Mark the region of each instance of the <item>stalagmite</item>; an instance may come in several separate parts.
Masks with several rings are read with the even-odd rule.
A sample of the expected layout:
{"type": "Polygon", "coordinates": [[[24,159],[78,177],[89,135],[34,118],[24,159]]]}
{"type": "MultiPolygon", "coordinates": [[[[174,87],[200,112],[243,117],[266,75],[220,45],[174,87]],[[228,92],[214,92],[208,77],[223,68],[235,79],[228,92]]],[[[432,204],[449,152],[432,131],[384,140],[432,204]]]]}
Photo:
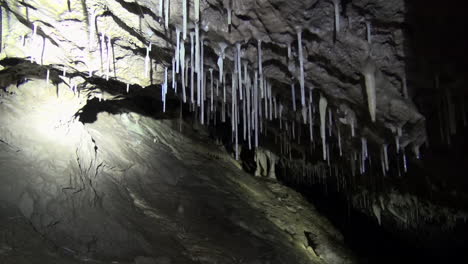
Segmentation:
{"type": "Polygon", "coordinates": [[[333,0],[334,9],[335,17],[335,31],[337,35],[340,30],[340,19],[339,8],[340,0],[333,0]]]}
{"type": "Polygon", "coordinates": [[[326,160],[326,129],[325,131],[326,125],[325,127],[326,118],[327,100],[322,94],[320,97],[319,103],[320,119],[320,131],[322,142],[323,155],[323,159],[326,160]]]}
{"type": "Polygon", "coordinates": [[[200,0],[194,0],[194,9],[195,9],[194,13],[195,17],[194,18],[196,23],[198,24],[198,23],[200,19],[200,0]]]}
{"type": "Polygon", "coordinates": [[[364,68],[363,66],[362,74],[364,75],[365,81],[366,90],[368,101],[368,107],[372,122],[375,122],[376,118],[376,84],[375,75],[376,67],[374,63],[369,58],[365,63],[364,68]]]}
{"type": "Polygon", "coordinates": [[[295,89],[294,84],[291,84],[291,89],[292,99],[293,111],[296,111],[296,104],[295,89]]]}
{"type": "Polygon", "coordinates": [[[169,5],[170,0],[164,0],[165,6],[165,27],[168,31],[169,27],[169,11],[170,5],[169,7],[170,3],[169,5]]]}
{"type": "Polygon", "coordinates": [[[183,40],[185,41],[187,37],[187,6],[187,0],[182,0],[183,2],[182,6],[183,10],[183,40]]]}

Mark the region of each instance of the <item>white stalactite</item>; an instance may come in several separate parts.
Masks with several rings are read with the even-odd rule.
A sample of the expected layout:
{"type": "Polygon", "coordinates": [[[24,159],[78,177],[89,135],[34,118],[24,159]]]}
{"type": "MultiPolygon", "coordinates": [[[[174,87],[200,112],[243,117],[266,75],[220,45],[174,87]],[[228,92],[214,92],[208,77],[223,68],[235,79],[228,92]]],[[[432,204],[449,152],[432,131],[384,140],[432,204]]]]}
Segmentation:
{"type": "Polygon", "coordinates": [[[195,22],[197,22],[197,24],[200,20],[200,0],[194,0],[194,5],[195,9],[194,13],[195,17],[195,22]]]}
{"type": "Polygon", "coordinates": [[[145,65],[145,77],[148,78],[149,78],[149,66],[150,60],[149,55],[151,47],[151,44],[148,44],[150,45],[146,47],[145,65]]]}
{"type": "Polygon", "coordinates": [[[321,94],[319,102],[320,120],[320,131],[322,142],[323,155],[323,159],[326,160],[326,132],[325,128],[326,128],[325,124],[326,120],[326,113],[327,105],[328,103],[326,98],[322,95],[321,94]]]}
{"type": "Polygon", "coordinates": [[[383,145],[383,150],[385,169],[387,172],[389,169],[388,153],[388,145],[386,144],[383,145]]]}
{"type": "Polygon", "coordinates": [[[176,91],[177,84],[176,83],[175,66],[175,57],[173,57],[172,62],[172,89],[174,89],[176,91]]]}
{"type": "Polygon", "coordinates": [[[237,53],[237,66],[236,70],[238,75],[238,80],[239,98],[241,100],[243,100],[242,91],[242,73],[241,54],[241,45],[240,43],[236,43],[237,53]]]}
{"type": "Polygon", "coordinates": [[[368,60],[365,64],[363,68],[362,74],[364,75],[365,81],[366,90],[368,101],[368,107],[372,122],[375,122],[376,118],[376,84],[375,75],[376,67],[374,63],[370,60],[368,60]]]}
{"type": "Polygon", "coordinates": [[[177,27],[176,30],[176,47],[175,51],[176,73],[179,73],[180,65],[180,54],[179,56],[180,48],[180,31],[177,27]]]}
{"type": "Polygon", "coordinates": [[[289,41],[287,44],[287,51],[288,61],[290,61],[292,57],[291,43],[289,41]]]}
{"type": "Polygon", "coordinates": [[[209,109],[213,109],[213,101],[214,97],[213,99],[214,94],[213,91],[214,87],[213,74],[213,69],[211,68],[209,69],[210,75],[210,106],[211,108],[209,109]]]}
{"type": "Polygon", "coordinates": [[[128,82],[126,85],[126,93],[129,93],[130,84],[128,82]]]}
{"type": "Polygon", "coordinates": [[[199,27],[198,22],[195,26],[195,71],[197,74],[197,106],[200,106],[201,94],[201,85],[200,66],[200,48],[199,31],[199,27]]]}
{"type": "Polygon", "coordinates": [[[340,30],[340,21],[339,6],[340,0],[333,0],[334,9],[335,17],[335,31],[338,35],[338,33],[340,30]]]}
{"type": "Polygon", "coordinates": [[[191,68],[190,75],[190,92],[191,102],[193,105],[194,101],[194,73],[195,69],[194,64],[195,63],[194,58],[194,37],[195,33],[194,32],[190,32],[190,42],[191,46],[190,59],[191,68]]]}
{"type": "Polygon", "coordinates": [[[164,0],[165,6],[165,27],[168,31],[169,27],[169,18],[170,0],[164,0]]]}
{"type": "Polygon", "coordinates": [[[302,30],[299,28],[297,28],[298,48],[299,59],[300,67],[300,78],[301,98],[301,104],[303,108],[305,105],[305,94],[304,71],[304,62],[302,44],[302,30]]]}
{"type": "Polygon", "coordinates": [[[165,80],[162,86],[163,108],[163,112],[165,112],[166,108],[166,98],[168,83],[168,69],[169,68],[165,67],[165,80]]]}
{"type": "Polygon", "coordinates": [[[162,22],[162,20],[164,11],[164,7],[163,6],[164,0],[159,0],[159,11],[158,9],[159,13],[159,16],[162,22]]]}
{"type": "Polygon", "coordinates": [[[186,79],[185,72],[185,43],[183,40],[181,45],[180,46],[179,56],[180,55],[179,61],[181,62],[180,64],[182,76],[182,90],[183,102],[186,103],[186,84],[185,77],[186,79]]]}
{"type": "Polygon", "coordinates": [[[110,71],[111,59],[111,37],[109,36],[107,36],[106,54],[106,80],[109,80],[110,71]]]}
{"type": "Polygon", "coordinates": [[[51,70],[47,69],[46,76],[46,85],[50,84],[49,83],[50,75],[50,71],[51,70]]]}
{"type": "Polygon", "coordinates": [[[368,43],[370,44],[372,43],[371,34],[371,25],[370,21],[366,21],[366,25],[367,39],[368,43]]]}
{"type": "Polygon", "coordinates": [[[225,50],[227,46],[227,44],[223,42],[220,42],[219,44],[220,52],[217,63],[219,71],[219,81],[220,83],[224,83],[223,77],[224,73],[224,64],[225,50]]]}
{"type": "Polygon", "coordinates": [[[227,9],[227,17],[228,25],[229,27],[232,23],[232,10],[229,6],[227,9]]]}
{"type": "Polygon", "coordinates": [[[182,0],[183,2],[182,6],[183,10],[183,40],[185,41],[187,38],[187,6],[187,0],[182,0]]]}

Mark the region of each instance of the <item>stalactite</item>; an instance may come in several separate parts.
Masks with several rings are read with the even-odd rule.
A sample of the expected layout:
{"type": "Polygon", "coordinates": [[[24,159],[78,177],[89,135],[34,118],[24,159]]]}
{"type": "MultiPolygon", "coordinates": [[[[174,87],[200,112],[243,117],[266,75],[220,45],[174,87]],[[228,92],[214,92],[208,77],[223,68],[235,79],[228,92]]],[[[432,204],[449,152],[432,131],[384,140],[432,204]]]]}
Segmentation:
{"type": "MultiPolygon", "coordinates": [[[[226,103],[226,83],[224,80],[223,85],[223,102],[226,103]]],[[[225,73],[223,76],[223,79],[225,79],[225,73]]]]}
{"type": "Polygon", "coordinates": [[[209,109],[213,109],[213,101],[214,97],[213,99],[214,94],[213,91],[214,87],[213,74],[213,69],[211,68],[209,68],[210,76],[210,106],[211,108],[209,109]]]}
{"type": "Polygon", "coordinates": [[[223,42],[220,42],[219,44],[220,52],[217,63],[219,71],[219,82],[224,83],[223,74],[224,76],[224,66],[225,50],[227,46],[227,44],[223,42]]]}
{"type": "Polygon", "coordinates": [[[304,62],[302,44],[302,29],[298,28],[296,28],[297,32],[298,46],[299,61],[300,65],[300,78],[301,98],[301,103],[302,107],[305,107],[305,90],[304,85],[305,87],[304,78],[304,62]]]}
{"type": "Polygon", "coordinates": [[[332,124],[333,126],[332,117],[332,112],[330,108],[328,110],[328,121],[329,119],[328,126],[328,134],[330,138],[332,135],[332,124]]]}
{"type": "Polygon", "coordinates": [[[202,88],[202,101],[205,100],[206,100],[206,77],[204,69],[204,57],[205,59],[204,50],[204,40],[205,38],[203,34],[200,38],[200,55],[201,53],[200,60],[200,72],[201,78],[202,84],[201,82],[202,88]]]}
{"type": "Polygon", "coordinates": [[[374,63],[369,58],[365,63],[362,73],[364,75],[365,81],[366,90],[368,101],[368,107],[372,122],[375,122],[376,118],[376,84],[375,75],[376,67],[374,63]]]}
{"type": "Polygon", "coordinates": [[[198,22],[195,26],[195,71],[197,74],[197,106],[200,106],[201,96],[201,85],[200,66],[200,48],[199,31],[199,27],[198,22]]]}
{"type": "Polygon", "coordinates": [[[258,109],[259,109],[258,104],[259,99],[258,96],[258,73],[259,72],[255,71],[254,76],[254,103],[255,123],[254,127],[255,133],[255,147],[258,148],[258,120],[259,116],[258,109]]]}
{"type": "Polygon", "coordinates": [[[175,67],[175,57],[173,57],[172,60],[172,89],[176,91],[177,84],[176,82],[175,67]]]}
{"type": "Polygon", "coordinates": [[[413,151],[415,155],[416,158],[419,159],[420,159],[420,145],[418,145],[414,144],[413,147],[413,151]]]}
{"type": "Polygon", "coordinates": [[[246,100],[243,100],[242,102],[243,122],[242,120],[243,124],[243,139],[245,142],[246,138],[246,129],[247,131],[246,122],[246,100]]]}
{"type": "Polygon", "coordinates": [[[195,17],[194,17],[196,24],[197,22],[197,25],[200,20],[200,0],[194,0],[194,9],[195,9],[194,13],[195,17]]]}
{"type": "Polygon", "coordinates": [[[46,84],[49,84],[50,75],[50,71],[51,70],[47,69],[46,76],[46,84]]]}
{"type": "Polygon", "coordinates": [[[313,123],[312,110],[312,106],[313,105],[309,104],[308,111],[309,123],[309,127],[310,141],[312,142],[314,141],[313,132],[313,123]]]}
{"type": "Polygon", "coordinates": [[[186,84],[185,77],[186,79],[185,72],[185,43],[183,40],[181,45],[179,53],[180,57],[179,59],[181,62],[180,64],[182,76],[182,90],[183,102],[186,103],[186,84]]]}
{"type": "Polygon", "coordinates": [[[180,57],[179,53],[180,51],[180,31],[177,27],[176,29],[176,47],[175,51],[176,67],[176,73],[179,73],[180,65],[180,57]]]}
{"type": "Polygon", "coordinates": [[[333,0],[334,9],[335,17],[335,31],[337,35],[340,30],[340,19],[339,8],[340,0],[333,0]]]}
{"type": "Polygon", "coordinates": [[[151,50],[151,42],[146,48],[145,65],[145,77],[148,78],[149,78],[149,65],[150,61],[149,54],[151,50]]]}
{"type": "Polygon", "coordinates": [[[399,153],[400,147],[399,140],[399,136],[397,135],[395,135],[395,139],[396,153],[399,153]]]}
{"type": "Polygon", "coordinates": [[[368,158],[368,152],[367,143],[367,139],[365,137],[361,137],[362,151],[362,153],[364,160],[368,158]]]}
{"type": "Polygon", "coordinates": [[[190,91],[191,103],[194,104],[194,73],[195,69],[194,64],[195,64],[194,57],[194,37],[195,33],[194,32],[190,32],[190,42],[191,46],[190,55],[190,62],[191,66],[190,73],[190,91]]]}
{"type": "Polygon", "coordinates": [[[236,43],[237,53],[237,66],[236,70],[238,75],[238,80],[239,98],[241,100],[243,100],[242,91],[242,76],[241,51],[241,45],[240,43],[236,43]]]}
{"type": "Polygon", "coordinates": [[[326,98],[322,95],[321,94],[319,102],[320,118],[320,128],[322,143],[323,155],[323,159],[326,160],[326,135],[325,131],[326,113],[327,105],[328,103],[326,98]]]}
{"type": "Polygon", "coordinates": [[[111,37],[109,36],[107,36],[106,54],[106,80],[109,80],[110,69],[111,59],[111,37]]]}
{"type": "Polygon", "coordinates": [[[341,138],[340,127],[337,122],[337,128],[338,140],[339,154],[341,158],[342,155],[342,147],[341,138]]]}
{"type": "Polygon", "coordinates": [[[232,23],[232,11],[231,7],[227,7],[228,19],[228,27],[230,27],[232,23]]]}
{"type": "Polygon", "coordinates": [[[162,91],[163,107],[163,112],[165,112],[166,108],[166,97],[168,85],[168,69],[169,68],[165,67],[165,80],[162,86],[162,91]]]}
{"type": "Polygon", "coordinates": [[[291,44],[289,41],[287,44],[287,53],[288,61],[290,61],[292,57],[292,53],[291,44]]]}
{"type": "Polygon", "coordinates": [[[387,144],[383,144],[383,150],[385,169],[387,171],[389,170],[389,166],[388,153],[388,146],[387,144]]]}
{"type": "Polygon", "coordinates": [[[128,94],[129,93],[130,85],[128,82],[126,85],[126,93],[128,94]]]}
{"type": "Polygon", "coordinates": [[[406,174],[407,170],[407,162],[405,150],[403,148],[402,152],[403,152],[402,158],[403,160],[404,171],[406,174]]]}
{"type": "Polygon", "coordinates": [[[65,79],[66,77],[67,69],[66,65],[63,65],[63,70],[62,75],[65,79]]]}
{"type": "Polygon", "coordinates": [[[183,40],[185,41],[187,37],[187,5],[187,0],[182,0],[183,4],[182,3],[183,15],[183,40]]]}
{"type": "Polygon", "coordinates": [[[407,75],[403,74],[402,81],[402,94],[405,99],[408,99],[409,98],[408,94],[407,85],[407,81],[406,76],[407,75]]]}
{"type": "Polygon", "coordinates": [[[370,21],[366,21],[366,26],[367,38],[368,44],[371,44],[372,43],[371,34],[371,25],[370,21]]]}
{"type": "Polygon", "coordinates": [[[169,18],[170,0],[164,0],[165,6],[165,26],[166,30],[169,30],[169,18]]]}
{"type": "Polygon", "coordinates": [[[292,100],[293,111],[296,111],[296,104],[295,89],[294,84],[291,84],[291,88],[292,100]]]}
{"type": "Polygon", "coordinates": [[[159,11],[158,9],[159,13],[159,16],[162,22],[164,9],[163,5],[164,1],[165,0],[159,0],[159,11]]]}

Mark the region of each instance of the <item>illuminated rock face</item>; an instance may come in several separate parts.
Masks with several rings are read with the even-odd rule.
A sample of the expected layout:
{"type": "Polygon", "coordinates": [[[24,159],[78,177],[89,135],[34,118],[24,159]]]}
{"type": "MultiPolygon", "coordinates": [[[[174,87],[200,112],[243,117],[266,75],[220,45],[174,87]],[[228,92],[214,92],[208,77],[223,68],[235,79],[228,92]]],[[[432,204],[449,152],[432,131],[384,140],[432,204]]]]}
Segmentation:
{"type": "MultiPolygon", "coordinates": [[[[410,206],[384,206],[382,194],[360,199],[369,189],[390,192],[396,182],[414,169],[427,185],[408,183],[413,191],[428,188],[427,193],[439,192],[445,181],[431,175],[430,164],[424,163],[428,129],[452,147],[466,120],[466,113],[461,74],[449,66],[426,67],[444,59],[413,61],[414,52],[406,34],[408,8],[403,0],[379,1],[299,1],[214,1],[40,0],[28,1],[6,0],[1,2],[0,87],[0,161],[0,200],[7,200],[13,214],[20,212],[43,234],[62,247],[63,252],[82,258],[95,257],[131,259],[135,262],[188,263],[192,262],[225,263],[247,261],[265,263],[309,263],[321,258],[331,263],[345,263],[354,259],[342,247],[340,236],[328,223],[321,225],[322,218],[315,215],[304,216],[302,225],[290,227],[289,216],[282,210],[274,212],[285,217],[246,221],[235,213],[253,210],[258,213],[258,202],[273,201],[278,194],[252,180],[239,169],[251,166],[255,175],[288,181],[294,174],[294,181],[326,185],[331,178],[357,209],[376,219],[379,225],[393,227],[390,221],[399,221],[417,228],[420,222],[408,220],[405,214],[412,213],[410,206]],[[211,240],[202,245],[195,244],[208,224],[196,214],[213,210],[213,219],[221,215],[237,231],[250,233],[244,249],[214,243],[219,233],[227,233],[230,228],[208,231],[211,240]],[[269,247],[273,259],[257,259],[261,246],[291,239],[292,244],[269,247]],[[236,159],[210,148],[214,141],[221,141],[236,159]],[[229,201],[240,199],[232,193],[240,189],[247,198],[239,208],[229,201]],[[319,243],[313,247],[303,234],[316,231],[319,243]],[[427,103],[424,89],[435,86],[429,94],[442,99],[427,103]],[[159,239],[166,242],[162,250],[153,246],[159,239]],[[219,172],[233,176],[218,182],[219,172]],[[426,127],[428,115],[434,112],[431,127],[426,127]],[[384,162],[377,161],[381,156],[381,146],[385,146],[384,162]],[[365,139],[367,151],[361,151],[361,139],[365,139]],[[210,194],[206,200],[198,199],[205,191],[210,194]],[[197,180],[206,184],[196,192],[197,180]],[[226,203],[226,209],[210,200],[226,203]],[[231,195],[220,196],[216,188],[231,195]],[[257,154],[247,159],[250,150],[257,154]],[[230,205],[240,211],[231,212],[230,205]],[[267,224],[266,230],[257,229],[267,224]]],[[[451,215],[454,224],[466,214],[458,212],[451,215]]],[[[398,195],[389,196],[387,204],[398,204],[398,195]]],[[[426,41],[418,52],[424,54],[426,46],[437,41],[426,41]]],[[[444,213],[426,213],[431,221],[444,213]]],[[[10,250],[0,244],[0,255],[10,250]]],[[[285,205],[271,202],[272,207],[285,205]]]]}

